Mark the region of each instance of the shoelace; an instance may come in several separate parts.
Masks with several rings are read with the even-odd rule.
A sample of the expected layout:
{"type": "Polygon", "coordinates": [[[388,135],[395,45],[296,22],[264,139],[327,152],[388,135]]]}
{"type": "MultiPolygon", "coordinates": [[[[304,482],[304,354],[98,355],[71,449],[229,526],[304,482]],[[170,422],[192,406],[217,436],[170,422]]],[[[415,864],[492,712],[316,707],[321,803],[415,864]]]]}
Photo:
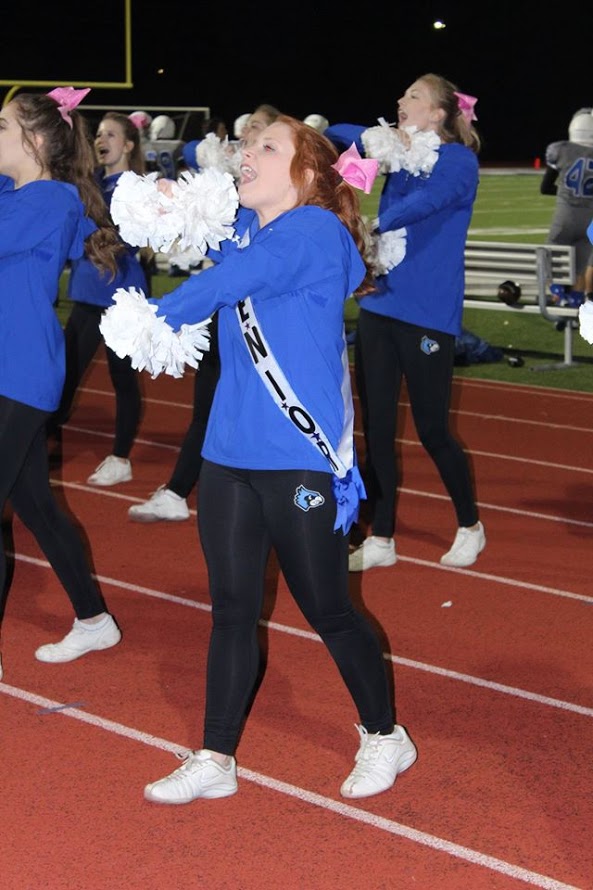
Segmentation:
{"type": "Polygon", "coordinates": [[[173,772],[181,776],[185,773],[195,773],[200,771],[209,765],[213,763],[223,769],[221,765],[209,757],[204,759],[199,757],[200,751],[195,751],[189,750],[175,753],[176,758],[184,762],[173,772]]]}
{"type": "Polygon", "coordinates": [[[356,764],[353,772],[357,775],[362,775],[374,764],[380,755],[381,741],[381,736],[378,734],[367,734],[361,736],[361,747],[356,757],[356,764]]]}
{"type": "Polygon", "coordinates": [[[367,761],[376,760],[380,753],[381,739],[379,735],[369,735],[365,741],[364,746],[361,752],[361,758],[367,761]]]}
{"type": "Polygon", "coordinates": [[[175,752],[175,757],[179,760],[183,761],[181,765],[174,771],[174,774],[182,776],[181,775],[190,771],[194,772],[196,767],[200,769],[205,765],[205,761],[198,760],[197,753],[191,750],[185,750],[187,751],[175,752]]]}

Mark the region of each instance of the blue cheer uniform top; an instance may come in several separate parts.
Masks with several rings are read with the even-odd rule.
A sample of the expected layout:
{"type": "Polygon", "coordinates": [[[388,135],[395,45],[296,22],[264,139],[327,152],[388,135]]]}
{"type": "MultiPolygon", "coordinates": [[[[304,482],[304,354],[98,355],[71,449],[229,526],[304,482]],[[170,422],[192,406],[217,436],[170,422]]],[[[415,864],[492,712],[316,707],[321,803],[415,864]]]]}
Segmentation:
{"type": "Polygon", "coordinates": [[[60,276],[67,262],[83,256],[85,240],[97,227],[85,214],[85,209],[75,185],[54,180],[37,180],[14,190],[12,179],[0,176],[0,277],[2,284],[0,299],[0,395],[51,413],[58,407],[65,378],[65,356],[64,333],[53,306],[58,296],[60,276]]]}
{"type": "Polygon", "coordinates": [[[286,212],[259,230],[256,213],[241,207],[235,227],[241,242],[222,241],[220,254],[208,253],[218,264],[189,279],[169,295],[151,301],[176,331],[184,323],[198,323],[218,311],[221,374],[211,410],[202,454],[207,460],[236,468],[255,469],[308,469],[332,473],[326,458],[294,427],[275,403],[258,374],[243,338],[235,309],[239,300],[250,297],[261,329],[283,373],[302,404],[311,412],[337,452],[352,405],[343,318],[345,300],[355,291],[365,276],[365,266],[350,233],[333,212],[314,206],[302,206],[286,212]]]}

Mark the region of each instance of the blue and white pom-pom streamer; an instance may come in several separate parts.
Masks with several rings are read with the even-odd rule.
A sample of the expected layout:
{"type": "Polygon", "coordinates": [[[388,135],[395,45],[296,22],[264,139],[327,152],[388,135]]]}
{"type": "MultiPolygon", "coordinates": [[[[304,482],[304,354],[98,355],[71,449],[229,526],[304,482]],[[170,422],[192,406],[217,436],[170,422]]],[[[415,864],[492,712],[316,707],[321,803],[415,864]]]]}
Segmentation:
{"type": "Polygon", "coordinates": [[[103,313],[99,326],[105,342],[120,358],[129,357],[133,368],[140,371],[147,370],[153,378],[163,372],[176,378],[183,377],[186,365],[197,368],[204,353],[210,349],[209,318],[195,325],[182,325],[179,332],[175,332],[163,317],[156,317],[157,305],[149,304],[142,290],[118,288],[113,297],[114,303],[103,313]]]}

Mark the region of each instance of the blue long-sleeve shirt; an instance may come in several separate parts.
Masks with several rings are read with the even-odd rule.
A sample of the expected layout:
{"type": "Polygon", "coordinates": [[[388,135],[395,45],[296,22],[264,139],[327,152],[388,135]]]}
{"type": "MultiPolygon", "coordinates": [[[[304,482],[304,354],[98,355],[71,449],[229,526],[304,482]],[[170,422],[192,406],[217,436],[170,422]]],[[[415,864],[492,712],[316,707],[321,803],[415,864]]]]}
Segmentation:
{"type": "Polygon", "coordinates": [[[55,312],[54,305],[58,295],[60,276],[67,261],[83,256],[84,241],[97,227],[87,216],[77,190],[73,185],[53,180],[38,180],[14,190],[12,180],[0,176],[0,278],[2,285],[0,296],[0,394],[33,407],[52,412],[58,407],[65,376],[65,354],[63,330],[55,312]]]}
{"type": "Polygon", "coordinates": [[[223,465],[251,469],[308,469],[331,472],[328,462],[296,429],[277,406],[257,373],[243,338],[235,310],[236,303],[249,296],[266,339],[283,372],[303,405],[310,411],[337,451],[345,433],[352,438],[352,404],[343,320],[344,302],[362,281],[366,270],[350,233],[332,212],[315,206],[302,206],[287,212],[259,230],[255,213],[241,208],[235,228],[242,242],[223,241],[216,265],[186,280],[178,289],[160,299],[151,301],[176,331],[183,324],[200,322],[217,311],[221,373],[210,415],[202,455],[207,459],[223,465]]]}

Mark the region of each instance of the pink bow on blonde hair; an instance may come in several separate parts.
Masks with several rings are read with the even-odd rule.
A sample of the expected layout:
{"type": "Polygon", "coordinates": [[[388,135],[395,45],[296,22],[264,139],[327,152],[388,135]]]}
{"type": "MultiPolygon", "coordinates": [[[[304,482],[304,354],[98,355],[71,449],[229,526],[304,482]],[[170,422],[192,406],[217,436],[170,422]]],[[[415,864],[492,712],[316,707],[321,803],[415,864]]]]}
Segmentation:
{"type": "Polygon", "coordinates": [[[474,110],[474,107],[478,100],[477,97],[455,91],[454,93],[458,100],[459,109],[466,122],[470,125],[472,121],[477,120],[474,110]]]}
{"type": "Polygon", "coordinates": [[[64,121],[68,123],[71,128],[73,126],[70,112],[77,107],[84,98],[90,92],[90,88],[85,88],[77,90],[70,86],[68,87],[58,87],[47,93],[47,96],[54,100],[58,104],[58,109],[64,121]]]}
{"type": "Polygon", "coordinates": [[[356,188],[363,190],[366,194],[370,194],[371,190],[379,169],[379,161],[375,159],[362,159],[354,142],[350,147],[340,155],[337,162],[330,166],[338,172],[347,183],[356,188]]]}

